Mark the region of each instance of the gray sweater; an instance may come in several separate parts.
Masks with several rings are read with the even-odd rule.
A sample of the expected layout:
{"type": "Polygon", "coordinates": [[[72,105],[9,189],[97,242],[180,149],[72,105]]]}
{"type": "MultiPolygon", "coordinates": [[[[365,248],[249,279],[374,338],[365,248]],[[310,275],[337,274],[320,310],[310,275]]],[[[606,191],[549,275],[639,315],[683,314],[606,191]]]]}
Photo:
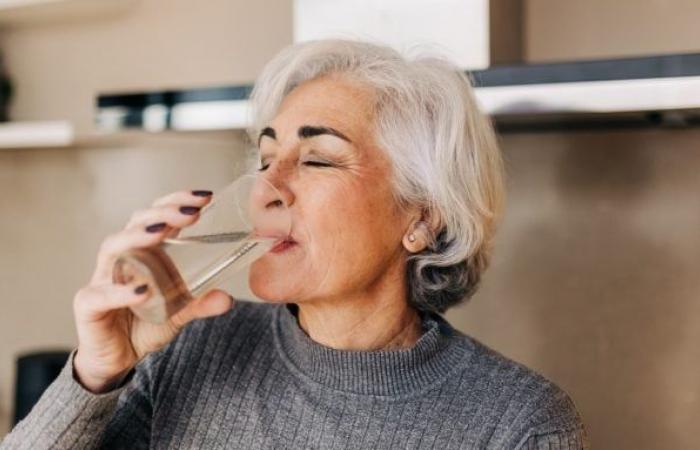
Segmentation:
{"type": "Polygon", "coordinates": [[[364,352],[335,350],[316,343],[298,326],[293,306],[240,302],[227,314],[190,323],[171,344],[143,359],[116,390],[96,396],[76,382],[72,370],[73,352],[63,370],[30,413],[0,444],[0,449],[85,448],[244,448],[339,449],[343,448],[532,449],[573,449],[588,448],[583,425],[570,398],[551,382],[453,329],[438,315],[422,314],[423,334],[415,346],[406,350],[364,352]]]}

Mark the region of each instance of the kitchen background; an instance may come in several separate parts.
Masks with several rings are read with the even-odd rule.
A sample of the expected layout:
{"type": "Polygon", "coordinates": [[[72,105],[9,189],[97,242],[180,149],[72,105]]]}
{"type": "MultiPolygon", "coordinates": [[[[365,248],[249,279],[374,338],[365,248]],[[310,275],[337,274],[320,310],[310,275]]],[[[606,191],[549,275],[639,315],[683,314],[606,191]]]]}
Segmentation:
{"type": "MultiPolygon", "coordinates": [[[[594,449],[698,448],[696,426],[700,421],[700,213],[700,129],[689,127],[635,129],[622,129],[504,133],[500,135],[508,173],[508,206],[496,245],[494,263],[473,301],[448,313],[448,318],[459,328],[552,379],[572,395],[587,425],[594,449]]],[[[145,207],[156,197],[183,188],[217,189],[238,174],[247,145],[240,131],[92,134],[97,93],[248,84],[276,52],[293,41],[291,0],[206,0],[111,0],[115,8],[56,17],[40,12],[12,15],[0,10],[0,50],[15,89],[10,111],[13,120],[70,120],[80,138],[72,146],[0,150],[0,411],[0,437],[11,427],[16,355],[37,349],[70,348],[77,343],[71,315],[74,292],[88,281],[101,239],[122,227],[134,209],[145,207]]],[[[492,62],[538,62],[700,51],[700,2],[693,0],[587,0],[493,0],[492,5],[492,62]]]]}

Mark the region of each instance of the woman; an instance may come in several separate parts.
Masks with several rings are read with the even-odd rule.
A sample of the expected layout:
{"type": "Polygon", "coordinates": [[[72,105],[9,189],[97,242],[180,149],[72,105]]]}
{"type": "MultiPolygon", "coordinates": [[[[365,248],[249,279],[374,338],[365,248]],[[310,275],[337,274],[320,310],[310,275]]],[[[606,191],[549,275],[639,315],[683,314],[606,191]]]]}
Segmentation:
{"type": "Polygon", "coordinates": [[[586,448],[584,428],[570,398],[550,382],[453,329],[439,314],[472,295],[486,266],[502,199],[501,160],[490,124],[478,111],[469,82],[451,65],[433,58],[409,61],[386,47],[342,41],[320,41],[289,47],[266,66],[251,97],[255,115],[252,138],[258,144],[261,175],[277,187],[293,218],[292,235],[279,251],[265,255],[251,267],[250,288],[267,303],[235,302],[218,289],[204,295],[160,327],[138,321],[127,309],[148,299],[149,286],[113,286],[110,275],[116,255],[131,248],[153,245],[197,220],[198,210],[211,199],[208,191],[179,192],[157,200],[152,208],[135,214],[124,230],[107,239],[100,250],[94,278],[76,296],[74,306],[79,343],[62,372],[31,413],[2,443],[7,448],[61,447],[140,448],[542,448],[586,448]]]}

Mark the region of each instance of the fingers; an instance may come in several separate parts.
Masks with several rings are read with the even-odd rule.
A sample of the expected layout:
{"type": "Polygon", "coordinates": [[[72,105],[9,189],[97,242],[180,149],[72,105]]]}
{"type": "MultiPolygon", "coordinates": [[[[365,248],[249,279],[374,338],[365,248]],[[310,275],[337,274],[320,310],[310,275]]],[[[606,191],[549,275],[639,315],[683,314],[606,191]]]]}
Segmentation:
{"type": "Polygon", "coordinates": [[[155,200],[152,205],[154,207],[169,205],[189,205],[202,206],[210,201],[212,195],[211,191],[201,190],[194,190],[192,191],[180,191],[172,193],[155,200]]]}
{"type": "Polygon", "coordinates": [[[211,191],[197,190],[192,191],[180,191],[169,194],[154,201],[152,207],[144,210],[136,211],[132,216],[126,228],[132,228],[138,226],[144,226],[162,221],[174,227],[181,227],[191,224],[195,219],[199,210],[211,201],[212,196],[211,191]]]}
{"type": "Polygon", "coordinates": [[[96,268],[91,284],[101,284],[111,282],[113,269],[118,257],[123,253],[132,249],[150,247],[159,244],[165,237],[168,230],[168,226],[164,226],[150,233],[144,229],[138,229],[124,230],[108,237],[104,240],[98,253],[96,268]]]}
{"type": "Polygon", "coordinates": [[[81,289],[76,295],[74,301],[74,307],[76,316],[84,320],[94,320],[102,318],[105,313],[117,309],[129,307],[145,303],[150,298],[151,293],[147,285],[143,284],[132,283],[126,285],[106,284],[98,286],[88,286],[81,289]]]}
{"type": "Polygon", "coordinates": [[[132,216],[125,229],[144,228],[153,224],[164,223],[173,228],[182,228],[192,224],[198,219],[201,206],[197,205],[165,205],[137,211],[132,216]]]}
{"type": "Polygon", "coordinates": [[[107,237],[103,242],[100,248],[100,253],[106,256],[116,256],[129,249],[146,247],[154,245],[160,242],[163,238],[163,236],[168,228],[166,224],[156,224],[156,226],[149,229],[144,228],[140,229],[133,229],[123,230],[107,237]]]}
{"type": "Polygon", "coordinates": [[[211,191],[197,191],[180,191],[165,196],[155,201],[154,207],[138,211],[133,214],[125,229],[106,238],[101,245],[97,260],[97,266],[92,279],[92,284],[108,283],[111,279],[113,266],[120,254],[131,249],[155,246],[168,237],[175,237],[180,229],[198,221],[200,209],[211,201],[211,191]]]}
{"type": "Polygon", "coordinates": [[[215,316],[223,314],[229,311],[233,307],[234,299],[224,291],[215,289],[208,292],[202,296],[194,300],[170,319],[177,329],[181,328],[192,320],[215,316]]]}
{"type": "Polygon", "coordinates": [[[91,283],[97,285],[111,282],[114,266],[119,256],[128,251],[133,249],[150,247],[155,246],[163,241],[173,229],[169,227],[166,223],[162,222],[146,228],[136,228],[123,230],[107,237],[102,243],[98,253],[96,267],[91,283]]]}

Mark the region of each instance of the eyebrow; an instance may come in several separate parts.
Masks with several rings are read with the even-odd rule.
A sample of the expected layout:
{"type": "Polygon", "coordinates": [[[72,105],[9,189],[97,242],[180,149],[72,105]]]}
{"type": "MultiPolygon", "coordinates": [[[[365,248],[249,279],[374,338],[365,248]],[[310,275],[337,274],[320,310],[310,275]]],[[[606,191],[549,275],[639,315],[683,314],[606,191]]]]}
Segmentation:
{"type": "Polygon", "coordinates": [[[273,139],[276,139],[276,133],[274,129],[270,127],[266,127],[261,130],[261,131],[258,138],[258,145],[259,145],[262,138],[262,137],[267,136],[273,139]]]}
{"type": "Polygon", "coordinates": [[[341,132],[333,128],[324,126],[310,126],[306,125],[299,128],[298,133],[298,138],[303,139],[308,138],[320,135],[331,135],[339,138],[346,141],[346,142],[351,143],[351,140],[341,132]]]}
{"type": "MultiPolygon", "coordinates": [[[[331,135],[339,138],[349,143],[353,143],[349,138],[339,131],[331,127],[323,126],[316,126],[304,125],[299,128],[297,134],[300,139],[306,139],[321,135],[331,135]]],[[[258,140],[258,145],[263,136],[267,136],[273,139],[276,139],[276,133],[274,129],[270,127],[265,127],[260,133],[258,140]]]]}

